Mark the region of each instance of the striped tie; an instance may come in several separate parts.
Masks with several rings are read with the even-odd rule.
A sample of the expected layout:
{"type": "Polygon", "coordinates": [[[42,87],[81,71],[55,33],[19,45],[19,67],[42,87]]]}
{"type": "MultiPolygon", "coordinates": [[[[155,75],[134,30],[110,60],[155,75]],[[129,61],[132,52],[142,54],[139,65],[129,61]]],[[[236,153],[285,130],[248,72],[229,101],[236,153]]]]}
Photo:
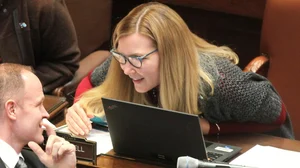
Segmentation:
{"type": "Polygon", "coordinates": [[[19,157],[19,160],[16,165],[15,168],[27,168],[27,166],[22,157],[19,157]]]}

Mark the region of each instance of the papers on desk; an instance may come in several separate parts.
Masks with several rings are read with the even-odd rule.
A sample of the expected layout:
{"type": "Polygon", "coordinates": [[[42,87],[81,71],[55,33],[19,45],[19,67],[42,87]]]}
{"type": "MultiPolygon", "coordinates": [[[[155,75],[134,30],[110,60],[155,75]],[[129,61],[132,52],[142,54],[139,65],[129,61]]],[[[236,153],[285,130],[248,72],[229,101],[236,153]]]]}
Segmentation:
{"type": "Polygon", "coordinates": [[[242,165],[260,168],[299,168],[300,166],[300,152],[296,152],[282,149],[274,147],[269,146],[265,146],[257,145],[252,148],[229,163],[231,164],[242,165]]]}
{"type": "MultiPolygon", "coordinates": [[[[113,149],[113,148],[110,135],[108,131],[106,131],[95,129],[93,128],[90,132],[85,138],[88,140],[97,142],[97,150],[96,154],[99,155],[102,153],[106,153],[113,149]]],[[[60,127],[55,130],[61,132],[66,133],[71,134],[71,133],[66,125],[64,125],[60,127]]]]}

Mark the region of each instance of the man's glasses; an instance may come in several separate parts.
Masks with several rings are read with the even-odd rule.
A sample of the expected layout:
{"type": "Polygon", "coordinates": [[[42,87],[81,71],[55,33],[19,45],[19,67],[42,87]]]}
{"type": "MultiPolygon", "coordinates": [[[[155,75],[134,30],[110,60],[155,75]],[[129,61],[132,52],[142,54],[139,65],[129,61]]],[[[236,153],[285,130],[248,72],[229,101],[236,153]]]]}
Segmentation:
{"type": "Polygon", "coordinates": [[[126,64],[126,60],[127,61],[133,66],[137,68],[141,68],[142,66],[142,60],[153,53],[159,50],[156,49],[154,50],[149,53],[142,56],[127,56],[129,57],[122,55],[122,54],[115,51],[115,49],[112,49],[110,52],[117,61],[121,64],[126,64]]]}

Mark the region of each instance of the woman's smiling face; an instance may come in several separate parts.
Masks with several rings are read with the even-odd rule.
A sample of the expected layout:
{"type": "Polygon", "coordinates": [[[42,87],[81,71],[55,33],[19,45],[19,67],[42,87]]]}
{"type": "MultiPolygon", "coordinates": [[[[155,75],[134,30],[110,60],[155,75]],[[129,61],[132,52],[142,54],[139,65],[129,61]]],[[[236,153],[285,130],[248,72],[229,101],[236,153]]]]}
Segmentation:
{"type": "MultiPolygon", "coordinates": [[[[134,84],[135,90],[140,93],[144,93],[159,85],[160,81],[159,80],[159,57],[158,52],[154,52],[149,55],[142,60],[142,66],[139,68],[132,66],[128,61],[124,64],[120,64],[124,74],[129,76],[134,84]]],[[[148,54],[156,49],[153,44],[153,41],[149,37],[142,35],[138,33],[135,33],[130,35],[119,38],[117,52],[127,57],[130,56],[142,56],[148,54]]]]}

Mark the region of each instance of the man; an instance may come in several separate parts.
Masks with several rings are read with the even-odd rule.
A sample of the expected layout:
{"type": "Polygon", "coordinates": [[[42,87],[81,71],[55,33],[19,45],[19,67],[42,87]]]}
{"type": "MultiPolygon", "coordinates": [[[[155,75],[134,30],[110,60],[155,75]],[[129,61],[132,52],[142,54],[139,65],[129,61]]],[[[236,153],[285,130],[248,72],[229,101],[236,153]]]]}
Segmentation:
{"type": "Polygon", "coordinates": [[[55,135],[55,131],[49,126],[43,123],[42,119],[49,117],[49,115],[43,105],[44,96],[41,83],[37,77],[25,66],[17,64],[5,63],[0,64],[0,144],[0,167],[11,168],[19,167],[24,168],[24,166],[18,166],[22,161],[26,163],[27,167],[72,168],[76,167],[76,161],[75,146],[66,141],[62,138],[55,135]],[[44,152],[38,144],[42,143],[45,140],[42,134],[43,130],[42,126],[46,127],[46,131],[48,135],[48,139],[45,150],[44,152]],[[27,144],[34,152],[23,150],[23,147],[27,144]]]}
{"type": "Polygon", "coordinates": [[[0,63],[15,63],[30,66],[34,69],[34,73],[38,76],[43,86],[44,93],[51,93],[56,88],[63,85],[72,79],[75,72],[78,68],[78,64],[80,56],[75,29],[64,0],[0,0],[0,63]]]}

